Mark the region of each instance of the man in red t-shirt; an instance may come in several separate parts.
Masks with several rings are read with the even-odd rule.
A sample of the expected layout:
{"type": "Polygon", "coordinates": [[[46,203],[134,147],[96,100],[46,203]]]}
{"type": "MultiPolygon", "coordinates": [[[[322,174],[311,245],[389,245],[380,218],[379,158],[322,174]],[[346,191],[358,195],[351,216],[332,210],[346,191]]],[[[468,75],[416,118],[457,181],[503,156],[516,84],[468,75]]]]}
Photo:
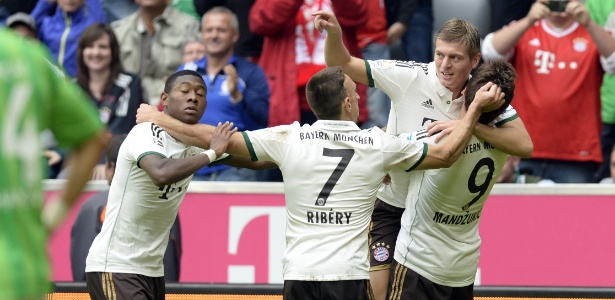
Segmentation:
{"type": "MultiPolygon", "coordinates": [[[[523,171],[528,171],[537,176],[550,179],[558,183],[591,183],[597,166],[602,160],[600,141],[600,88],[603,72],[615,73],[615,39],[599,25],[592,21],[584,5],[576,0],[562,2],[561,12],[554,6],[548,6],[548,0],[538,0],[532,6],[526,17],[486,36],[482,46],[483,59],[510,59],[519,75],[515,95],[515,108],[524,121],[535,147],[532,159],[523,159],[518,167],[523,171]]],[[[562,1],[550,1],[554,4],[562,1]]]]}

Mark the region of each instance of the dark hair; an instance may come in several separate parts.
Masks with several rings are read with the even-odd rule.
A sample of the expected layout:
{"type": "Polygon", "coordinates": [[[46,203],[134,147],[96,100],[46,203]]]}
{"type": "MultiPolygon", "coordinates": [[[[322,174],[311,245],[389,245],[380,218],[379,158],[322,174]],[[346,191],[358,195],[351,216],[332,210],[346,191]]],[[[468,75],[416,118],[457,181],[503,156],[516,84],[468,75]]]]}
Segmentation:
{"type": "Polygon", "coordinates": [[[466,110],[474,99],[476,92],[486,83],[491,82],[499,86],[505,94],[505,103],[499,108],[490,112],[483,112],[477,122],[484,124],[488,124],[505,111],[513,99],[515,87],[516,73],[512,65],[506,61],[500,60],[491,60],[493,61],[488,61],[479,66],[475,73],[468,82],[466,89],[465,102],[466,110]]]}
{"type": "Polygon", "coordinates": [[[467,21],[454,18],[449,20],[441,27],[436,36],[436,38],[448,43],[461,43],[466,46],[466,49],[471,58],[480,53],[480,35],[477,27],[468,21],[467,21]]]}
{"type": "Polygon", "coordinates": [[[318,119],[325,119],[334,120],[338,119],[341,112],[341,103],[347,96],[347,94],[344,86],[345,76],[341,67],[328,67],[318,72],[309,79],[306,88],[306,95],[308,103],[318,119]]]}
{"type": "Polygon", "coordinates": [[[120,147],[123,142],[126,138],[128,134],[117,134],[119,135],[115,135],[109,140],[107,145],[106,162],[107,165],[116,164],[120,147]]]}
{"type": "Polygon", "coordinates": [[[77,83],[87,92],[92,96],[89,86],[90,77],[88,68],[85,64],[83,56],[83,50],[87,47],[91,45],[105,34],[108,34],[111,53],[110,74],[105,85],[104,90],[105,92],[110,89],[122,70],[119,44],[113,31],[109,25],[102,23],[94,23],[85,29],[81,34],[78,42],[77,55],[77,83]]]}
{"type": "Polygon", "coordinates": [[[175,84],[176,79],[181,76],[188,75],[194,76],[199,78],[199,79],[203,80],[202,76],[198,73],[196,71],[190,70],[182,70],[175,73],[168,77],[165,83],[164,92],[168,94],[172,91],[173,87],[175,84]]]}

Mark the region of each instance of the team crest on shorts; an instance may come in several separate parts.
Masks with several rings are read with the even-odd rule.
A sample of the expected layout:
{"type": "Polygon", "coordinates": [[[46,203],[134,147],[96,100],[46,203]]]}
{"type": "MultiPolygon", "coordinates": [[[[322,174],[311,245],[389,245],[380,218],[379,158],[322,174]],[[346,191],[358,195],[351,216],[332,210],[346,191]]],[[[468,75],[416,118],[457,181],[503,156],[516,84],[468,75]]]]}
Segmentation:
{"type": "Polygon", "coordinates": [[[372,254],[375,260],[381,262],[385,261],[389,258],[390,254],[389,250],[390,246],[383,242],[380,242],[373,245],[372,246],[372,254]]]}

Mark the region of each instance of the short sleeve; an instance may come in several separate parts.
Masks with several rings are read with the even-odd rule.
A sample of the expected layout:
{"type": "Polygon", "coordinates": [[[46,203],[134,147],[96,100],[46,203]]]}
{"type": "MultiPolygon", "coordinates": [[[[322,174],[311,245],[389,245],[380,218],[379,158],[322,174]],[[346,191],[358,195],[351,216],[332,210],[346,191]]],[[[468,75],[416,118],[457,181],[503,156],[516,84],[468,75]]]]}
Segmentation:
{"type": "Polygon", "coordinates": [[[371,87],[375,87],[385,92],[393,102],[402,100],[402,96],[406,91],[410,85],[418,76],[418,71],[417,67],[422,67],[422,64],[413,62],[398,61],[392,60],[374,60],[376,61],[365,60],[369,86],[371,87]]]}
{"type": "Polygon", "coordinates": [[[275,162],[279,164],[283,161],[287,154],[294,126],[298,129],[299,125],[296,121],[293,125],[284,125],[252,131],[248,131],[242,132],[244,138],[250,154],[250,156],[253,161],[262,160],[275,162]]]}
{"type": "Polygon", "coordinates": [[[506,123],[507,123],[515,119],[519,118],[519,117],[515,109],[510,105],[509,105],[504,112],[497,117],[492,123],[497,127],[499,127],[506,123]]]}
{"type": "Polygon", "coordinates": [[[411,134],[405,134],[398,136],[385,135],[383,139],[384,159],[385,166],[389,169],[396,166],[408,171],[415,169],[426,156],[428,149],[428,145],[420,141],[417,141],[415,137],[411,134]]]}
{"type": "Polygon", "coordinates": [[[147,122],[138,124],[132,129],[123,144],[122,147],[127,159],[134,162],[139,163],[140,159],[147,155],[152,154],[158,155],[167,159],[168,155],[166,150],[167,136],[163,129],[153,123],[147,122]]]}

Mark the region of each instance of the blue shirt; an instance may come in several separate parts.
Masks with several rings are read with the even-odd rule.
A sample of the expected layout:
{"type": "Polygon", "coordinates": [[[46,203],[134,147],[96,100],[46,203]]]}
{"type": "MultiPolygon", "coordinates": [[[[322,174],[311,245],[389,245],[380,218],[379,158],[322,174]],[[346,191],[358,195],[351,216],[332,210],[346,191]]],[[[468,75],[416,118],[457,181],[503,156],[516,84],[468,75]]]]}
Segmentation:
{"type": "MultiPolygon", "coordinates": [[[[232,64],[236,68],[238,76],[238,89],[243,93],[243,99],[237,103],[233,103],[226,82],[226,76],[222,70],[213,77],[208,76],[206,71],[207,63],[207,56],[199,60],[181,65],[178,70],[194,70],[202,76],[206,84],[207,90],[207,106],[200,123],[217,126],[218,122],[232,121],[239,131],[254,130],[267,127],[268,123],[270,91],[265,74],[261,67],[248,61],[241,57],[233,55],[229,60],[228,64],[232,64]]],[[[195,173],[197,175],[207,175],[228,168],[226,165],[214,165],[210,167],[205,167],[195,173]]]]}
{"type": "Polygon", "coordinates": [[[87,0],[81,8],[74,12],[66,14],[57,4],[46,1],[39,1],[30,15],[35,19],[38,30],[38,37],[40,41],[46,45],[53,55],[59,65],[62,66],[70,77],[75,77],[77,74],[77,55],[78,41],[81,34],[88,26],[98,22],[105,23],[106,19],[100,3],[94,0],[87,0]]]}

